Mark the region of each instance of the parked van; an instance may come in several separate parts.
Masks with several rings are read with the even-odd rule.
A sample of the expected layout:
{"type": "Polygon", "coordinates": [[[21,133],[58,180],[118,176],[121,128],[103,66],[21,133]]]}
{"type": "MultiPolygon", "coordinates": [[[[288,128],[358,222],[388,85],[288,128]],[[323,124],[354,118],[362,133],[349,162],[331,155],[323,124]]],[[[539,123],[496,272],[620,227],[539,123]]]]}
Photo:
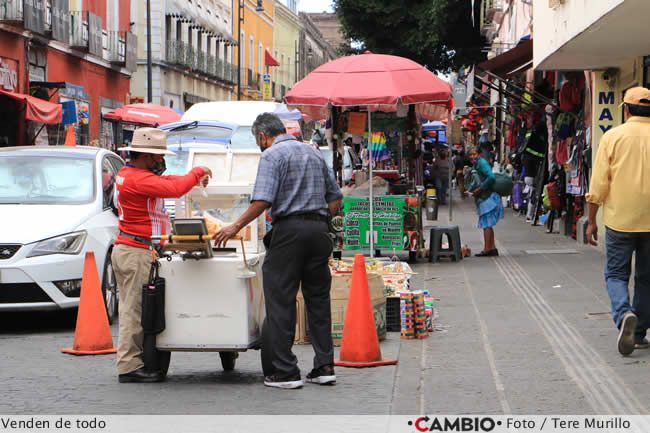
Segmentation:
{"type": "Polygon", "coordinates": [[[258,115],[268,112],[277,114],[283,121],[287,125],[295,124],[295,122],[301,120],[302,116],[300,112],[296,110],[292,111],[287,108],[286,104],[274,102],[262,101],[216,101],[195,104],[186,111],[182,117],[182,121],[215,121],[233,124],[239,126],[231,138],[231,147],[234,149],[253,149],[257,148],[256,143],[251,131],[252,126],[258,115]]]}

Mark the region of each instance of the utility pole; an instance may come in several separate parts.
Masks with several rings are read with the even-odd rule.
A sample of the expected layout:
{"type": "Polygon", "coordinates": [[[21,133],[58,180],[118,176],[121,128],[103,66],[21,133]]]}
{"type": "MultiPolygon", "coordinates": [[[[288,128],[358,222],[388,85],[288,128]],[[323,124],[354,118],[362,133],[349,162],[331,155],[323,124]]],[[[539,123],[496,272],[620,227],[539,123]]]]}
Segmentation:
{"type": "Polygon", "coordinates": [[[237,29],[238,35],[237,72],[237,100],[240,101],[241,99],[241,79],[242,61],[241,57],[242,49],[242,44],[243,42],[241,36],[241,25],[244,20],[245,0],[238,0],[238,25],[237,29]]]}
{"type": "Polygon", "coordinates": [[[153,99],[152,84],[152,55],[151,32],[151,0],[146,0],[146,15],[147,37],[147,99],[147,103],[152,103],[153,99]]]}

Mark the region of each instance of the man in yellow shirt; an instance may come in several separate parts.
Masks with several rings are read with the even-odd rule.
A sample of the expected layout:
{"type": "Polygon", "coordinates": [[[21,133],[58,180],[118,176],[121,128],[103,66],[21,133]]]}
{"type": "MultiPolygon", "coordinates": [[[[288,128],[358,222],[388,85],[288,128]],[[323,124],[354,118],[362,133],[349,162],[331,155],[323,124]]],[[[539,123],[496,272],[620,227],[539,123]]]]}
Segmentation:
{"type": "Polygon", "coordinates": [[[603,207],[603,221],[606,227],[606,261],[605,280],[612,307],[612,316],[619,330],[618,349],[622,355],[629,355],[636,349],[650,347],[645,335],[650,325],[650,90],[642,87],[628,89],[624,98],[624,112],[626,123],[605,133],[601,139],[593,169],[587,201],[589,202],[587,236],[591,245],[597,245],[597,228],[596,217],[599,208],[603,207]],[[636,256],[633,302],[630,306],[629,285],[633,252],[636,256]]]}

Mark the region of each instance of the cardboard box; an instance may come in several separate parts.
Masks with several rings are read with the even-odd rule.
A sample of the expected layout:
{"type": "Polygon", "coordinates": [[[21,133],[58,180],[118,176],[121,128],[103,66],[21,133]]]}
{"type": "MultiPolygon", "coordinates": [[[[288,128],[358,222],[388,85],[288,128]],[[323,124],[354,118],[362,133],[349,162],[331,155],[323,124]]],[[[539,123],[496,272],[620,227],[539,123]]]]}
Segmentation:
{"type": "MultiPolygon", "coordinates": [[[[350,285],[352,273],[342,273],[332,275],[331,298],[332,330],[332,336],[335,346],[339,346],[342,338],[345,319],[345,314],[349,296],[350,285]]],[[[386,338],[386,299],[384,293],[384,283],[381,275],[374,273],[367,273],[371,300],[378,337],[381,341],[386,338]]],[[[299,291],[297,299],[297,319],[295,344],[309,344],[308,329],[308,325],[302,292],[299,291]]]]}
{"type": "Polygon", "coordinates": [[[307,328],[306,311],[304,299],[300,289],[296,300],[296,326],[294,342],[296,344],[309,344],[310,340],[308,335],[307,328]]]}

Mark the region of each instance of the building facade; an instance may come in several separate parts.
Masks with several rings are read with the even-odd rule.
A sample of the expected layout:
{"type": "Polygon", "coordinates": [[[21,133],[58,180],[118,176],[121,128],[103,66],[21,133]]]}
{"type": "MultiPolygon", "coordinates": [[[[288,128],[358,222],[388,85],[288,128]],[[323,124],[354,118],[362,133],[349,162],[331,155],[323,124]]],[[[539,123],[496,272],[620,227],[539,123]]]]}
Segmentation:
{"type": "Polygon", "coordinates": [[[280,66],[273,68],[272,75],[272,95],[274,100],[281,101],[288,90],[296,83],[296,79],[298,75],[300,34],[302,30],[302,25],[295,9],[293,10],[283,4],[283,2],[276,1],[275,10],[273,56],[280,66]]]}
{"type": "MultiPolygon", "coordinates": [[[[77,143],[112,147],[117,136],[110,122],[104,122],[102,114],[129,101],[129,80],[135,65],[136,36],[131,31],[130,0],[64,0],[42,1],[4,0],[0,9],[0,88],[6,91],[31,95],[57,103],[66,101],[64,116],[74,125],[77,143]]],[[[38,122],[25,120],[24,110],[6,96],[0,96],[0,113],[3,117],[0,133],[0,145],[41,144],[63,144],[63,126],[46,127],[38,122]]]]}
{"type": "Polygon", "coordinates": [[[274,32],[275,0],[233,0],[235,7],[234,21],[235,23],[234,32],[239,31],[241,64],[238,65],[241,83],[241,100],[261,100],[263,96],[263,75],[268,71],[265,63],[266,51],[273,53],[274,32]],[[240,16],[244,19],[237,25],[240,16]]]}
{"type": "MultiPolygon", "coordinates": [[[[152,92],[151,102],[169,107],[178,111],[185,111],[195,103],[214,100],[229,100],[233,98],[236,70],[231,60],[237,42],[232,36],[232,25],[233,19],[232,6],[230,0],[151,0],[152,92]]],[[[132,101],[145,102],[148,94],[147,75],[146,12],[146,2],[132,2],[132,14],[135,18],[139,43],[138,52],[137,71],[134,75],[131,84],[132,101]]]]}
{"type": "Polygon", "coordinates": [[[584,122],[589,131],[591,154],[595,159],[600,141],[605,132],[623,122],[622,102],[625,90],[637,86],[650,87],[650,48],[646,42],[650,34],[650,28],[639,18],[650,12],[650,3],[642,0],[604,0],[597,2],[589,2],[573,0],[551,0],[547,2],[534,2],[534,17],[539,36],[534,47],[533,60],[534,67],[539,70],[576,71],[586,76],[584,122]]]}
{"type": "Polygon", "coordinates": [[[319,66],[336,58],[337,54],[333,47],[326,41],[323,35],[308,14],[301,12],[299,15],[303,29],[300,35],[299,50],[299,76],[297,80],[299,81],[319,66]]]}
{"type": "Polygon", "coordinates": [[[342,27],[340,22],[336,13],[330,13],[325,12],[321,13],[308,13],[309,17],[322,34],[325,40],[337,53],[344,52],[346,48],[349,48],[350,43],[345,38],[342,32],[342,27]]]}

